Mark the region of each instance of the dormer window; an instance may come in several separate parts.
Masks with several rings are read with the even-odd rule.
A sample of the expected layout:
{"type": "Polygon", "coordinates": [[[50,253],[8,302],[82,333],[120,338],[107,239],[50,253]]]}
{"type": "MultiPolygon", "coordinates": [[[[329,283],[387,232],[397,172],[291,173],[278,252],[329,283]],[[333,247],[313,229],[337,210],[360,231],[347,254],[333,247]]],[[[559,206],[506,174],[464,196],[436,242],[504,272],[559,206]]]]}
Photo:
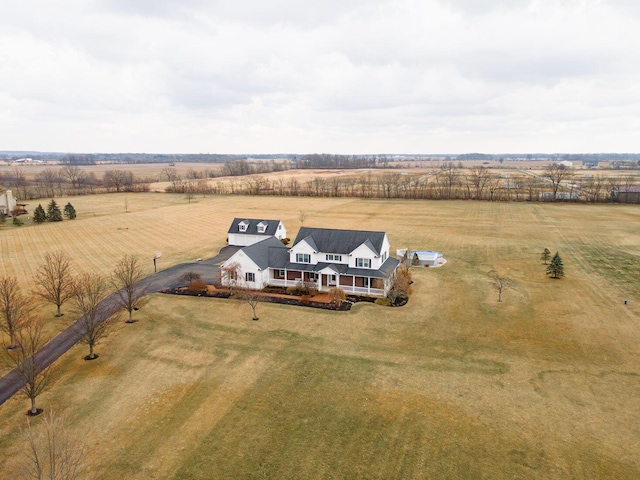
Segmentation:
{"type": "Polygon", "coordinates": [[[258,233],[265,233],[267,228],[267,224],[263,222],[261,222],[257,225],[257,229],[258,233]]]}
{"type": "Polygon", "coordinates": [[[238,227],[240,232],[245,232],[247,230],[248,224],[244,222],[240,222],[238,227]]]}

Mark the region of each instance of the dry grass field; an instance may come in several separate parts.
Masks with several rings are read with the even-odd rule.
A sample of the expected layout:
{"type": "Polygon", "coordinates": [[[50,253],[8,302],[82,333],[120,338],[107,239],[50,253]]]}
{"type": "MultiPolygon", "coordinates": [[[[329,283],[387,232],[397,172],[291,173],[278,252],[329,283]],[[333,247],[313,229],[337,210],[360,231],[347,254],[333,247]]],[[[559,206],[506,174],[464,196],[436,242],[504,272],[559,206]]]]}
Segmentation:
{"type": "MultiPolygon", "coordinates": [[[[229,223],[234,216],[283,219],[292,239],[299,226],[299,210],[307,212],[306,226],[387,230],[393,249],[407,247],[441,250],[449,262],[441,269],[414,269],[414,294],[407,306],[395,308],[358,304],[349,312],[332,312],[270,304],[259,305],[260,322],[252,322],[249,307],[236,301],[153,295],[133,325],[125,325],[97,348],[98,361],[84,362],[85,348],[76,346],[57,363],[57,383],[39,398],[39,405],[64,415],[69,433],[85,442],[88,478],[108,479],[367,478],[389,479],[509,478],[538,479],[593,478],[639,479],[640,475],[640,268],[640,210],[635,206],[464,202],[442,202],[260,197],[207,197],[188,204],[181,195],[125,194],[73,198],[79,217],[74,221],[0,230],[1,274],[12,274],[27,282],[46,250],[63,249],[76,258],[76,266],[106,273],[123,253],[132,252],[147,257],[150,272],[155,251],[163,252],[159,268],[212,255],[224,244],[229,223]],[[539,257],[544,246],[563,255],[566,277],[560,281],[547,278],[539,257]],[[499,304],[489,282],[495,268],[515,282],[499,304]]],[[[25,425],[26,399],[16,396],[0,408],[0,472],[9,472],[26,445],[19,429],[25,425]]]]}

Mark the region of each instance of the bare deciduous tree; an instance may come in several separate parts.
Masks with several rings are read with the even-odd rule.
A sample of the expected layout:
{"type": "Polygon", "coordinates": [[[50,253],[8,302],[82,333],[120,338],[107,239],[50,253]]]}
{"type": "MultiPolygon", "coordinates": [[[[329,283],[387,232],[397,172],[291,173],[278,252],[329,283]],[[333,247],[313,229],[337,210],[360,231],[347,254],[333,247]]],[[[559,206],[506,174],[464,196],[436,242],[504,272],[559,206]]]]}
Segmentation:
{"type": "Polygon", "coordinates": [[[262,296],[260,291],[258,290],[247,288],[241,288],[236,290],[235,296],[246,303],[251,307],[253,314],[252,320],[256,321],[260,319],[257,315],[257,307],[259,302],[262,301],[262,296]]]}
{"type": "Polygon", "coordinates": [[[513,287],[513,282],[509,279],[499,274],[495,274],[491,282],[492,287],[498,292],[498,302],[502,302],[502,294],[507,290],[513,287]]]}
{"type": "Polygon", "coordinates": [[[298,219],[300,220],[301,226],[304,226],[304,221],[307,219],[308,215],[306,211],[300,209],[298,219]]]}
{"type": "Polygon", "coordinates": [[[36,406],[35,400],[49,385],[51,381],[51,367],[44,367],[36,355],[41,348],[46,344],[47,340],[43,335],[41,324],[32,317],[29,316],[24,326],[16,335],[19,346],[6,352],[7,365],[13,368],[23,385],[21,390],[26,397],[30,399],[32,405],[28,413],[32,416],[36,416],[39,412],[36,406]]]}
{"type": "Polygon", "coordinates": [[[94,353],[94,346],[102,339],[106,337],[117,318],[115,314],[120,307],[115,303],[111,304],[104,301],[107,297],[108,291],[108,282],[106,278],[98,274],[90,273],[83,273],[74,278],[73,285],[73,297],[74,309],[81,317],[78,325],[81,341],[89,346],[89,355],[84,358],[91,361],[99,356],[94,353]]]}
{"type": "Polygon", "coordinates": [[[231,294],[233,294],[236,288],[239,286],[242,273],[240,266],[237,262],[233,262],[221,269],[221,275],[223,283],[228,287],[231,294]]]}
{"type": "Polygon", "coordinates": [[[72,188],[78,189],[85,179],[86,175],[84,171],[77,165],[67,164],[62,167],[61,172],[64,177],[67,178],[72,185],[72,188]]]}
{"type": "Polygon", "coordinates": [[[26,323],[32,309],[31,305],[27,298],[22,294],[16,278],[14,277],[0,277],[0,330],[6,333],[9,337],[9,348],[13,348],[16,344],[16,336],[21,329],[26,323]]]}
{"type": "Polygon", "coordinates": [[[120,170],[105,170],[103,177],[103,183],[107,189],[115,189],[116,192],[120,192],[123,190],[131,189],[134,179],[133,173],[131,172],[120,170]]]}
{"type": "Polygon", "coordinates": [[[470,176],[470,184],[474,187],[474,191],[475,199],[479,200],[483,199],[483,192],[486,186],[490,179],[490,175],[488,169],[482,166],[476,166],[471,169],[470,176]]]}
{"type": "Polygon", "coordinates": [[[83,477],[85,454],[84,446],[66,432],[64,422],[50,410],[44,417],[40,425],[36,427],[27,418],[28,426],[24,433],[26,437],[27,446],[16,470],[16,478],[23,480],[75,480],[83,477]]]}
{"type": "Polygon", "coordinates": [[[71,268],[71,260],[65,253],[61,252],[47,253],[44,258],[44,263],[39,269],[35,277],[35,282],[41,289],[35,289],[34,293],[50,303],[56,305],[57,309],[56,317],[62,316],[61,307],[72,295],[72,284],[73,280],[71,268]]]}
{"type": "Polygon", "coordinates": [[[128,318],[127,323],[133,323],[132,312],[138,309],[141,299],[147,294],[148,286],[144,287],[140,284],[144,278],[144,273],[139,258],[133,255],[126,254],[115,266],[111,280],[112,285],[116,289],[119,305],[128,312],[128,318]]]}
{"type": "Polygon", "coordinates": [[[561,185],[565,180],[571,176],[572,172],[571,168],[568,167],[561,163],[555,163],[547,166],[544,176],[550,180],[552,187],[552,196],[553,200],[557,200],[557,193],[561,185]]]}

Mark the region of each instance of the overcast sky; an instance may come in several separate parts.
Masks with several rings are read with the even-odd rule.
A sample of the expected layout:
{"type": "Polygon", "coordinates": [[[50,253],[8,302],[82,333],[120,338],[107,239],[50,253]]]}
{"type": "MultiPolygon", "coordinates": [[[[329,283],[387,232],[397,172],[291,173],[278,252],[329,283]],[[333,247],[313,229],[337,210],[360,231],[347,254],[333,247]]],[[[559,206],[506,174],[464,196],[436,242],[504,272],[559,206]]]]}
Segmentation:
{"type": "Polygon", "coordinates": [[[29,0],[0,2],[0,149],[75,152],[292,153],[369,153],[640,152],[640,0],[29,0]]]}

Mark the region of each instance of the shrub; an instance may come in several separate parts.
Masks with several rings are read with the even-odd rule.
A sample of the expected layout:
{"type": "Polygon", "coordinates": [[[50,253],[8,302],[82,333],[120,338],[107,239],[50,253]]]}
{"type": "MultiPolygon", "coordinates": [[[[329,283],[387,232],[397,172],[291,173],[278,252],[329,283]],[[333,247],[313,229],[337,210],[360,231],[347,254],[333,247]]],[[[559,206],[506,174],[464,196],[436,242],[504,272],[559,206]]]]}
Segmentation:
{"type": "Polygon", "coordinates": [[[22,226],[23,224],[22,220],[21,220],[16,216],[14,216],[12,222],[14,225],[18,226],[22,226]]]}
{"type": "Polygon", "coordinates": [[[291,241],[290,238],[286,237],[280,240],[284,245],[288,245],[290,242],[291,241]]]}
{"type": "Polygon", "coordinates": [[[64,216],[71,220],[76,218],[77,214],[75,209],[71,203],[70,202],[65,205],[64,210],[64,216]]]}
{"type": "Polygon", "coordinates": [[[182,281],[189,284],[194,280],[198,280],[201,279],[201,275],[195,272],[186,272],[181,278],[182,281]]]}
{"type": "Polygon", "coordinates": [[[406,300],[412,292],[411,284],[413,284],[409,270],[406,266],[401,265],[395,270],[392,280],[392,284],[387,297],[391,305],[397,305],[406,303],[406,300]]]}
{"type": "Polygon", "coordinates": [[[304,304],[309,304],[310,302],[310,296],[305,294],[306,295],[302,295],[300,299],[300,302],[304,304]]]}
{"type": "Polygon", "coordinates": [[[200,294],[206,292],[208,287],[206,283],[200,279],[195,279],[190,282],[190,283],[188,287],[189,291],[200,294]]]}
{"type": "Polygon", "coordinates": [[[346,300],[346,294],[344,290],[338,287],[332,287],[329,292],[330,297],[331,296],[333,304],[338,307],[346,300]]]}

